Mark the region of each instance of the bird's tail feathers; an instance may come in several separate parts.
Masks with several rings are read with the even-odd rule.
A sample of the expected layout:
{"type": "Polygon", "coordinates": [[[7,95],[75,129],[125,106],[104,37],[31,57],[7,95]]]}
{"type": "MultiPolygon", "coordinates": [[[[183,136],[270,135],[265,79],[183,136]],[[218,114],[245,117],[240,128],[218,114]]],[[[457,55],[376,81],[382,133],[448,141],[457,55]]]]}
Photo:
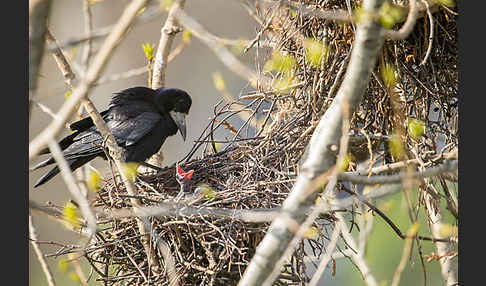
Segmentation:
{"type": "Polygon", "coordinates": [[[53,157],[51,157],[41,162],[34,166],[35,167],[30,168],[31,171],[34,170],[44,167],[51,164],[55,163],[55,161],[53,157]]]}
{"type": "Polygon", "coordinates": [[[45,183],[53,177],[59,173],[59,168],[56,166],[47,173],[42,176],[35,184],[33,187],[35,188],[45,183]]]}
{"type": "MultiPolygon", "coordinates": [[[[68,163],[71,170],[72,171],[73,171],[90,161],[96,157],[96,155],[94,156],[90,156],[78,158],[67,160],[68,163]]],[[[60,171],[57,165],[47,173],[45,174],[35,183],[34,188],[39,186],[45,183],[60,172],[60,171]]],[[[54,159],[50,158],[50,159],[47,160],[40,163],[33,168],[39,168],[53,163],[47,161],[51,159],[54,163],[54,159]]]]}

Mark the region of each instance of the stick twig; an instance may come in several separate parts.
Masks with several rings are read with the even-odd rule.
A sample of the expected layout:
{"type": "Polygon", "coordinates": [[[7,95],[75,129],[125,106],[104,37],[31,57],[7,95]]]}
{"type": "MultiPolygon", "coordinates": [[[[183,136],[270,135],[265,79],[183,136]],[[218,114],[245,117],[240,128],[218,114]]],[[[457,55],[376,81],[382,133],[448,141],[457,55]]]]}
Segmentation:
{"type": "Polygon", "coordinates": [[[174,15],[176,10],[183,9],[186,0],[176,0],[172,5],[170,9],[165,23],[161,31],[161,38],[157,50],[153,66],[152,79],[152,87],[150,88],[156,89],[165,86],[165,78],[169,54],[172,46],[173,41],[177,33],[181,31],[180,27],[177,24],[176,19],[174,15]]]}
{"type": "Polygon", "coordinates": [[[49,267],[39,246],[37,242],[37,236],[35,227],[33,223],[33,219],[29,212],[29,235],[31,243],[37,256],[49,286],[55,286],[56,284],[49,267]]]}
{"type": "Polygon", "coordinates": [[[239,61],[218,39],[220,39],[210,33],[200,24],[181,9],[175,9],[174,13],[181,25],[190,30],[191,32],[208,46],[228,68],[238,75],[249,81],[251,85],[256,87],[258,83],[271,88],[271,80],[263,76],[259,76],[252,70],[239,61]]]}
{"type": "Polygon", "coordinates": [[[430,27],[429,29],[430,31],[429,32],[428,45],[426,53],[423,59],[420,64],[422,66],[423,64],[424,66],[427,61],[429,57],[432,50],[434,34],[434,21],[432,13],[429,5],[428,0],[422,0],[422,2],[425,5],[428,17],[430,27]]]}
{"type": "Polygon", "coordinates": [[[87,221],[88,225],[89,236],[86,245],[89,243],[93,235],[95,234],[97,226],[96,219],[90,207],[87,199],[82,194],[78,187],[74,176],[66,160],[63,156],[62,151],[56,141],[52,140],[48,143],[52,155],[56,162],[62,176],[70,192],[78,204],[82,213],[84,217],[87,221]]]}
{"type": "Polygon", "coordinates": [[[41,61],[44,51],[44,37],[46,30],[46,24],[50,8],[51,2],[50,0],[33,0],[29,2],[29,119],[30,119],[32,103],[31,100],[35,97],[35,93],[37,89],[37,84],[40,68],[41,61]]]}

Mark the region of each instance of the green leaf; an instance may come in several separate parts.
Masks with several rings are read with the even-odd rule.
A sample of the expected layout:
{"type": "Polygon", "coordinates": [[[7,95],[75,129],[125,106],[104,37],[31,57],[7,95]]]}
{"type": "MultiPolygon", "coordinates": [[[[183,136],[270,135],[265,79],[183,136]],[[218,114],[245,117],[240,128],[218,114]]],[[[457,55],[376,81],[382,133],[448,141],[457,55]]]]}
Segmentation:
{"type": "Polygon", "coordinates": [[[407,129],[409,136],[415,140],[416,140],[421,136],[425,134],[425,124],[423,121],[415,119],[408,119],[407,129]]]}
{"type": "Polygon", "coordinates": [[[70,279],[76,282],[81,282],[80,277],[74,272],[69,272],[68,275],[70,279]]]}
{"type": "Polygon", "coordinates": [[[212,75],[213,79],[213,82],[215,87],[218,91],[222,91],[226,89],[226,85],[221,73],[219,72],[214,72],[212,75]]]}
{"type": "Polygon", "coordinates": [[[171,6],[172,6],[173,2],[173,0],[159,0],[159,2],[162,8],[166,10],[167,11],[169,11],[171,6]]]}
{"type": "Polygon", "coordinates": [[[323,60],[326,60],[328,47],[324,45],[319,41],[314,40],[314,39],[309,38],[304,41],[304,46],[305,50],[306,58],[310,65],[316,68],[320,67],[323,60]]]}
{"type": "Polygon", "coordinates": [[[416,222],[412,224],[407,231],[407,237],[414,237],[418,232],[420,224],[417,222],[416,222]]]}
{"type": "Polygon", "coordinates": [[[70,226],[75,229],[78,229],[80,226],[80,222],[78,208],[71,202],[67,202],[64,207],[62,212],[64,221],[70,226]]]}
{"type": "Polygon", "coordinates": [[[394,132],[388,142],[390,151],[394,158],[399,159],[400,159],[404,156],[404,152],[405,153],[403,144],[399,134],[395,133],[394,132]]]}
{"type": "Polygon", "coordinates": [[[282,55],[282,53],[275,51],[272,55],[271,59],[267,61],[264,67],[264,71],[274,71],[281,72],[287,74],[289,74],[294,68],[296,64],[296,62],[294,58],[290,55],[282,55]]]}
{"type": "Polygon", "coordinates": [[[352,155],[348,153],[342,158],[340,160],[338,164],[338,166],[341,171],[345,171],[348,170],[350,163],[352,160],[352,155]]]}
{"type": "Polygon", "coordinates": [[[101,178],[100,174],[90,169],[87,178],[87,182],[88,188],[92,190],[97,191],[101,189],[101,178]]]}
{"type": "Polygon", "coordinates": [[[313,239],[315,240],[319,238],[322,234],[321,232],[318,228],[310,226],[305,232],[303,236],[308,239],[313,239]]]}
{"type": "Polygon", "coordinates": [[[153,59],[154,55],[154,46],[149,44],[150,43],[145,43],[147,44],[142,44],[142,47],[145,54],[145,56],[149,61],[153,59]]]}
{"type": "Polygon", "coordinates": [[[390,29],[396,24],[404,19],[404,16],[400,8],[397,7],[390,3],[391,2],[385,1],[387,2],[384,2],[379,11],[380,18],[380,22],[383,27],[390,29]]]}
{"type": "Polygon", "coordinates": [[[58,269],[62,272],[67,272],[68,268],[69,268],[69,264],[67,260],[64,258],[60,258],[60,259],[57,266],[58,266],[58,269]]]}
{"type": "Polygon", "coordinates": [[[231,49],[232,52],[236,55],[241,55],[246,47],[246,43],[249,41],[246,39],[243,38],[239,39],[237,44],[232,46],[231,49]]]}
{"type": "Polygon", "coordinates": [[[200,192],[208,199],[214,199],[218,197],[218,192],[213,188],[209,185],[204,183],[197,186],[200,188],[200,192]]]}
{"type": "Polygon", "coordinates": [[[439,227],[439,236],[443,238],[451,237],[455,237],[458,236],[458,227],[450,224],[442,223],[439,227]]]}
{"type": "Polygon", "coordinates": [[[387,63],[385,63],[383,67],[381,69],[381,74],[385,84],[388,88],[392,88],[396,85],[398,76],[397,73],[397,71],[393,64],[387,63]]]}
{"type": "Polygon", "coordinates": [[[286,75],[283,76],[283,77],[275,79],[275,80],[272,85],[273,88],[279,91],[286,92],[290,89],[290,86],[293,82],[293,77],[286,75]]]}
{"type": "Polygon", "coordinates": [[[182,34],[182,38],[183,42],[186,42],[184,43],[188,44],[190,43],[192,34],[190,30],[185,29],[182,34]]]}
{"type": "Polygon", "coordinates": [[[437,3],[441,5],[446,6],[450,8],[455,7],[456,5],[455,0],[433,0],[437,3]]]}
{"type": "Polygon", "coordinates": [[[137,173],[137,168],[138,168],[140,164],[138,163],[133,162],[129,162],[127,163],[123,163],[122,166],[122,171],[127,178],[129,180],[133,182],[135,180],[137,173]]]}
{"type": "Polygon", "coordinates": [[[362,7],[358,7],[354,10],[353,17],[355,22],[359,24],[363,24],[361,23],[372,21],[373,18],[371,14],[363,8],[362,7]]]}

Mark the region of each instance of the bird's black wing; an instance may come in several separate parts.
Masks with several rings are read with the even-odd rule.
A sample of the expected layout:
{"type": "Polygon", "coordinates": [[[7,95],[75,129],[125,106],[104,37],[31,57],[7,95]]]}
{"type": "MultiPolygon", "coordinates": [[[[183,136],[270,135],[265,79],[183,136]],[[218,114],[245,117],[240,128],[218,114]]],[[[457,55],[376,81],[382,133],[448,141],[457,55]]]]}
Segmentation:
{"type": "MultiPolygon", "coordinates": [[[[125,118],[121,120],[111,120],[106,123],[112,133],[118,145],[124,148],[134,144],[139,141],[142,137],[153,129],[153,128],[162,117],[157,113],[151,112],[144,112],[135,117],[125,118]]],[[[93,127],[79,134],[73,138],[74,143],[62,153],[67,160],[96,155],[102,155],[104,152],[102,148],[103,144],[103,139],[99,131],[93,127]]]]}
{"type": "MultiPolygon", "coordinates": [[[[91,117],[89,116],[87,117],[82,119],[78,121],[74,122],[69,125],[70,129],[74,131],[79,131],[81,132],[86,130],[94,126],[94,124],[91,117]]],[[[105,110],[105,111],[100,112],[101,117],[106,120],[107,114],[109,110],[105,110]]]]}
{"type": "MultiPolygon", "coordinates": [[[[74,143],[74,138],[78,136],[81,132],[85,131],[94,126],[93,120],[89,116],[87,117],[82,119],[78,121],[71,123],[69,126],[73,133],[65,137],[58,143],[62,151],[63,150],[64,150],[74,143]]],[[[41,154],[46,154],[50,153],[50,152],[49,148],[44,148],[38,153],[41,154]]],[[[105,110],[100,113],[101,117],[105,119],[109,110],[105,110]]]]}
{"type": "Polygon", "coordinates": [[[126,106],[135,104],[135,105],[139,104],[143,102],[152,102],[152,98],[156,94],[154,90],[150,88],[144,87],[136,87],[130,88],[114,93],[109,103],[110,108],[118,106],[126,106]]]}
{"type": "Polygon", "coordinates": [[[136,143],[144,136],[148,133],[151,132],[158,123],[163,117],[158,113],[152,112],[145,112],[132,119],[127,120],[122,123],[112,130],[113,134],[117,140],[121,140],[124,142],[124,146],[128,146],[132,145],[136,143]]]}
{"type": "MultiPolygon", "coordinates": [[[[128,162],[142,162],[144,161],[157,152],[158,152],[165,141],[169,136],[174,135],[177,131],[177,127],[168,117],[162,116],[158,122],[152,121],[152,126],[151,130],[147,132],[142,136],[137,136],[138,140],[132,143],[125,147],[126,150],[125,154],[126,156],[125,160],[128,162]]],[[[140,131],[135,132],[140,135],[142,135],[140,131]]]]}

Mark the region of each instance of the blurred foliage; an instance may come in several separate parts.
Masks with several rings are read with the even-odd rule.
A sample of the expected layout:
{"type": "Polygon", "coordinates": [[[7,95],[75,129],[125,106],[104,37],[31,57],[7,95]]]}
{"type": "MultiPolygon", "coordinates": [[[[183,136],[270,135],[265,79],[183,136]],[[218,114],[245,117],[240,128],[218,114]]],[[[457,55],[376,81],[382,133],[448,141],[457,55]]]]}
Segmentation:
{"type": "MultiPolygon", "coordinates": [[[[385,221],[375,214],[373,228],[368,238],[368,242],[365,257],[372,272],[379,283],[384,282],[388,285],[391,283],[394,272],[399,263],[405,241],[398,236],[385,221]]],[[[409,219],[402,192],[386,198],[377,200],[375,203],[400,229],[404,233],[411,228],[412,224],[409,219]]],[[[399,285],[403,286],[408,285],[424,285],[424,275],[420,257],[416,242],[414,242],[411,253],[411,256],[402,275],[399,285]]],[[[436,249],[432,242],[426,241],[421,241],[421,250],[424,256],[424,264],[426,268],[427,276],[427,281],[426,285],[430,286],[437,285],[444,285],[444,281],[440,271],[440,266],[438,260],[433,260],[427,263],[425,255],[429,255],[436,252],[436,249]]],[[[341,262],[337,268],[337,272],[341,285],[366,285],[363,280],[359,270],[352,264],[340,258],[341,262]]],[[[418,221],[419,225],[418,235],[431,236],[428,225],[425,219],[425,215],[421,207],[418,221]]],[[[453,228],[455,220],[449,213],[444,213],[445,222],[453,228]]],[[[417,192],[415,190],[410,193],[412,198],[416,197],[417,192]]],[[[357,231],[353,231],[353,235],[357,236],[357,231]]],[[[414,205],[418,202],[415,198],[414,205]]],[[[457,185],[451,187],[457,189],[457,185]]],[[[441,206],[445,209],[445,203],[441,206]]],[[[441,191],[440,187],[437,188],[441,191]]]]}
{"type": "Polygon", "coordinates": [[[407,122],[407,128],[409,136],[415,140],[418,140],[419,137],[425,134],[425,124],[423,121],[415,119],[408,119],[407,122]]]}
{"type": "Polygon", "coordinates": [[[80,226],[80,217],[79,212],[77,207],[74,203],[70,202],[67,202],[64,207],[62,211],[64,222],[68,225],[65,225],[69,228],[78,229],[80,226]]]}
{"type": "Polygon", "coordinates": [[[443,5],[451,8],[456,6],[455,0],[433,0],[430,2],[436,2],[440,4],[441,5],[443,5]]]}
{"type": "Polygon", "coordinates": [[[290,55],[281,53],[282,52],[276,51],[272,53],[272,58],[266,62],[265,66],[264,67],[264,71],[275,71],[283,73],[287,75],[294,69],[296,65],[296,61],[294,57],[290,55]]]}
{"type": "Polygon", "coordinates": [[[137,168],[141,165],[138,163],[133,162],[129,162],[127,163],[121,163],[123,164],[122,169],[122,171],[129,180],[134,181],[136,177],[137,173],[137,168]]]}
{"type": "Polygon", "coordinates": [[[89,189],[91,190],[98,191],[101,187],[102,180],[100,174],[97,172],[93,170],[89,170],[89,172],[87,178],[87,184],[89,189]]]}
{"type": "Polygon", "coordinates": [[[186,42],[184,43],[189,44],[191,40],[192,35],[191,31],[186,29],[187,30],[184,30],[182,34],[182,38],[183,42],[186,42]]]}
{"type": "Polygon", "coordinates": [[[328,47],[320,42],[310,38],[309,38],[304,41],[304,43],[305,51],[307,60],[310,65],[315,68],[319,68],[321,65],[322,61],[327,59],[328,51],[328,47]]]}
{"type": "Polygon", "coordinates": [[[390,29],[396,24],[404,20],[404,16],[402,12],[401,9],[395,6],[391,3],[387,1],[385,1],[381,7],[379,11],[380,18],[380,22],[383,27],[390,29]]]}
{"type": "Polygon", "coordinates": [[[217,90],[221,92],[222,91],[226,89],[226,84],[222,75],[221,72],[213,72],[212,74],[214,85],[217,90]]]}

